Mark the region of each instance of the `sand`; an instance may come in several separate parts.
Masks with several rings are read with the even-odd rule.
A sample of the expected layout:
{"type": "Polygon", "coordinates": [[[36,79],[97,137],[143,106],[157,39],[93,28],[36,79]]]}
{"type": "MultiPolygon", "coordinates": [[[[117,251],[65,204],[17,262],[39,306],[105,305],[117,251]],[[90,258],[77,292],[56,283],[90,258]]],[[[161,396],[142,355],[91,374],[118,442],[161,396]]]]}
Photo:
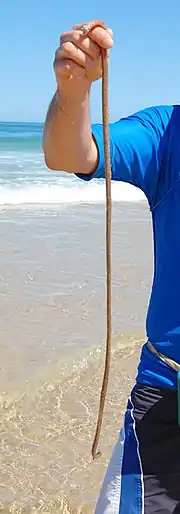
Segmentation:
{"type": "Polygon", "coordinates": [[[101,441],[102,458],[92,463],[90,451],[95,429],[104,362],[105,320],[105,225],[104,206],[88,204],[54,207],[43,207],[5,208],[1,210],[0,234],[1,238],[0,267],[1,362],[0,385],[0,499],[1,513],[68,512],[93,512],[103,476],[121,425],[127,397],[134,381],[141,346],[145,339],[145,318],[152,278],[152,250],[150,217],[145,203],[129,204],[131,203],[113,205],[113,350],[111,376],[101,441]]]}

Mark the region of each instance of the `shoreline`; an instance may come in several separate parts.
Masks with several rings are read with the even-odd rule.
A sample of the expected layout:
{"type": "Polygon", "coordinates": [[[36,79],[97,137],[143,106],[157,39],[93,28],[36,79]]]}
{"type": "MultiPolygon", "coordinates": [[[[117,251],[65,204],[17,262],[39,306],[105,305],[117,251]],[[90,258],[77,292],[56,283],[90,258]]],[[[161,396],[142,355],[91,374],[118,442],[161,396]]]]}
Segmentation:
{"type": "MultiPolygon", "coordinates": [[[[91,200],[87,201],[82,201],[76,200],[78,201],[72,201],[66,202],[68,201],[53,203],[35,203],[29,202],[31,203],[4,204],[0,204],[0,210],[6,210],[4,211],[13,210],[34,210],[32,209],[41,210],[46,209],[53,210],[58,210],[62,208],[66,208],[70,207],[75,208],[86,208],[94,206],[97,207],[105,207],[105,200],[99,200],[95,201],[91,200]]],[[[112,206],[114,207],[116,206],[125,208],[127,205],[134,206],[142,205],[148,208],[146,198],[138,199],[130,200],[128,199],[123,201],[119,200],[112,200],[112,206]]]]}

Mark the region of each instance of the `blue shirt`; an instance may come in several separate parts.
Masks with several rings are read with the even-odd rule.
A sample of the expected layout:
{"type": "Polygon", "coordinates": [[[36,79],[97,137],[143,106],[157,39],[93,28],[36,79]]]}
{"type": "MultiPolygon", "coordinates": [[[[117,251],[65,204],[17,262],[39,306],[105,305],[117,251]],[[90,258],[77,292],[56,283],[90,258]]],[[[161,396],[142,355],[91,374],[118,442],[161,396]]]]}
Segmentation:
{"type": "MultiPolygon", "coordinates": [[[[180,363],[180,106],[160,106],[145,109],[115,123],[110,124],[110,140],[112,179],[129,183],[141,189],[146,194],[152,216],[152,220],[154,239],[154,277],[146,324],[147,337],[158,350],[165,355],[180,363]]],[[[177,373],[150,352],[145,344],[142,349],[137,378],[139,382],[157,386],[173,388],[177,386],[177,373]]],[[[105,174],[102,124],[94,124],[92,129],[99,153],[99,160],[97,168],[91,175],[77,175],[85,180],[89,180],[93,178],[103,178],[105,174]]]]}

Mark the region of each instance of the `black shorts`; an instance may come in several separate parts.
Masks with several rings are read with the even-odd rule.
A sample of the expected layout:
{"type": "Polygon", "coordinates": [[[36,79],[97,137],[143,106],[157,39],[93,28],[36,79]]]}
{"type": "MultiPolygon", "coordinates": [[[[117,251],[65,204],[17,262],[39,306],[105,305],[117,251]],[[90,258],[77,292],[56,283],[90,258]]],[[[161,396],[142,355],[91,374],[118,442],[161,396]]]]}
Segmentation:
{"type": "Polygon", "coordinates": [[[136,384],[128,401],[127,409],[125,414],[124,425],[113,453],[105,478],[96,508],[95,514],[180,514],[180,429],[177,416],[177,390],[150,387],[140,384],[136,384]]]}

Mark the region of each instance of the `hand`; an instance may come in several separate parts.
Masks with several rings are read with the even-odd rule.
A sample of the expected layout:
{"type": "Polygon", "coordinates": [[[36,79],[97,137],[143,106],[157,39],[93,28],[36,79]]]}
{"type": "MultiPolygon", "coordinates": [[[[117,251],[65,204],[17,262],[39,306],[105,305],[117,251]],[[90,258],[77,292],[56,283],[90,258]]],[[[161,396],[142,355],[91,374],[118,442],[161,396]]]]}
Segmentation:
{"type": "Polygon", "coordinates": [[[55,73],[56,75],[57,87],[61,94],[68,100],[72,99],[83,98],[88,91],[92,82],[98,80],[102,74],[101,47],[108,50],[113,46],[112,31],[108,29],[97,26],[92,29],[88,35],[84,35],[81,29],[82,25],[75,25],[72,30],[62,34],[60,40],[60,46],[57,50],[55,55],[54,66],[55,73]]]}

